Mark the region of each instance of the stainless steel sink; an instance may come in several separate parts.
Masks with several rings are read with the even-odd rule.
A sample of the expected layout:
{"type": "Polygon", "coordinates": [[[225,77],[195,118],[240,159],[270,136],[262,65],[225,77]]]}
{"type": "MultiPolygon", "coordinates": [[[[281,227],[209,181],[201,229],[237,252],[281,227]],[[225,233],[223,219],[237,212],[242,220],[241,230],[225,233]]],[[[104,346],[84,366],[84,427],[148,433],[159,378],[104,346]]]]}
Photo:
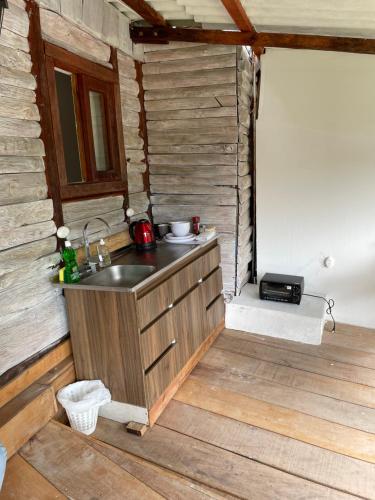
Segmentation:
{"type": "Polygon", "coordinates": [[[113,265],[81,280],[80,284],[83,285],[110,287],[115,287],[132,288],[156,271],[156,267],[144,265],[113,265]]]}

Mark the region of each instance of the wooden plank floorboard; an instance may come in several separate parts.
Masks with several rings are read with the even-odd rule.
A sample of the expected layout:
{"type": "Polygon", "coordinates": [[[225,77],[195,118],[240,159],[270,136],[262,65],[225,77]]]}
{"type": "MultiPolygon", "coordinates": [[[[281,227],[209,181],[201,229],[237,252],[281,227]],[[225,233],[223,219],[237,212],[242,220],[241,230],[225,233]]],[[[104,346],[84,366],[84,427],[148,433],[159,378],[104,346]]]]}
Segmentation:
{"type": "Polygon", "coordinates": [[[277,382],[265,380],[254,375],[247,370],[246,357],[218,350],[212,350],[205,359],[193,372],[193,376],[210,385],[216,385],[236,393],[241,393],[256,399],[287,408],[292,409],[323,419],[367,432],[375,434],[375,409],[365,407],[343,401],[318,394],[307,392],[301,389],[278,384],[277,382]]]}
{"type": "Polygon", "coordinates": [[[219,415],[176,401],[172,401],[158,420],[158,425],[233,452],[271,466],[300,477],[366,498],[375,499],[375,465],[361,461],[320,448],[219,415]]]}
{"type": "Polygon", "coordinates": [[[19,451],[21,456],[51,483],[68,497],[83,500],[97,498],[123,499],[125,494],[127,499],[137,500],[141,498],[154,499],[161,499],[162,497],[89,445],[79,434],[60,424],[52,421],[19,451]]]}
{"type": "Polygon", "coordinates": [[[257,377],[290,387],[294,387],[305,391],[326,396],[340,400],[375,409],[375,388],[342,380],[335,379],[326,376],[289,367],[252,358],[248,356],[212,347],[200,363],[204,364],[214,364],[218,366],[220,361],[222,370],[230,369],[234,372],[243,372],[248,376],[253,375],[257,377]]]}
{"type": "Polygon", "coordinates": [[[198,482],[186,478],[159,466],[153,464],[131,454],[95,439],[91,439],[91,445],[112,461],[167,499],[172,500],[183,500],[187,499],[196,500],[221,499],[232,499],[236,497],[223,494],[198,482]]]}
{"type": "Polygon", "coordinates": [[[229,335],[224,331],[218,338],[214,344],[214,347],[245,355],[266,361],[273,362],[278,364],[328,376],[339,379],[370,386],[375,388],[375,377],[374,370],[334,361],[277,348],[253,342],[229,335]]]}
{"type": "Polygon", "coordinates": [[[333,335],[325,331],[323,335],[323,343],[341,347],[341,346],[352,349],[359,350],[369,353],[375,353],[375,329],[371,330],[355,327],[345,326],[347,327],[342,328],[333,335]]]}
{"type": "Polygon", "coordinates": [[[375,464],[375,435],[317,418],[300,412],[264,402],[253,398],[224,389],[215,385],[209,385],[191,376],[174,396],[176,400],[262,428],[326,449],[375,464]]]}
{"type": "Polygon", "coordinates": [[[333,346],[328,343],[323,343],[320,345],[311,345],[277,338],[268,336],[264,336],[243,332],[226,329],[225,333],[230,336],[244,340],[258,343],[263,345],[267,345],[295,352],[297,352],[330,360],[368,368],[375,370],[375,354],[340,345],[333,346]]]}
{"type": "Polygon", "coordinates": [[[61,500],[67,498],[62,493],[51,484],[37,471],[20,456],[16,454],[8,461],[3,486],[0,495],[1,500],[61,500]]]}
{"type": "Polygon", "coordinates": [[[212,445],[156,425],[140,439],[127,433],[121,432],[121,424],[105,419],[100,419],[94,436],[98,439],[147,460],[162,466],[207,485],[241,498],[268,499],[283,498],[294,499],[301,499],[301,491],[305,498],[334,499],[352,498],[352,496],[305,480],[264,465],[212,445]]]}

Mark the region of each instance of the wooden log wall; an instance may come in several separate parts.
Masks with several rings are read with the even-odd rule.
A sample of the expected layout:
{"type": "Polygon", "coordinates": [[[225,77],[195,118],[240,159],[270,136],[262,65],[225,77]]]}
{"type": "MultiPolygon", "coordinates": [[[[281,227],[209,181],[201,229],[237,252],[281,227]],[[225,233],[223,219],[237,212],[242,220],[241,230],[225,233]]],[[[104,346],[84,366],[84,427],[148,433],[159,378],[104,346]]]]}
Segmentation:
{"type": "Polygon", "coordinates": [[[239,131],[238,150],[238,219],[237,252],[236,287],[237,291],[241,289],[244,284],[247,283],[250,277],[249,264],[252,258],[252,229],[250,217],[251,189],[251,173],[253,153],[250,132],[251,114],[253,103],[253,64],[251,64],[247,50],[244,48],[238,49],[237,84],[238,114],[239,131]]]}
{"type": "Polygon", "coordinates": [[[0,246],[0,374],[62,337],[68,330],[62,294],[50,285],[51,266],[60,259],[56,251],[55,224],[53,220],[52,200],[47,199],[47,187],[43,163],[44,146],[40,138],[39,112],[35,103],[36,99],[35,93],[36,83],[31,73],[31,61],[28,42],[29,20],[22,1],[10,0],[9,9],[5,11],[3,30],[0,36],[0,227],[2,236],[0,246]]]}
{"type": "Polygon", "coordinates": [[[150,186],[153,217],[156,223],[189,218],[194,215],[200,215],[203,224],[214,224],[220,234],[224,288],[226,295],[233,295],[246,277],[248,265],[251,259],[251,251],[249,247],[250,203],[250,187],[248,141],[250,118],[251,66],[246,51],[230,46],[174,43],[164,46],[145,46],[145,63],[143,67],[143,82],[148,134],[148,159],[150,167],[150,186]],[[242,250],[237,250],[238,239],[242,250]]]}
{"type": "MultiPolygon", "coordinates": [[[[2,235],[0,246],[0,375],[64,336],[68,331],[64,300],[61,292],[50,285],[49,279],[54,271],[50,268],[60,260],[56,250],[56,227],[53,221],[53,207],[48,195],[43,157],[45,153],[44,145],[40,138],[39,112],[35,97],[36,81],[32,74],[28,40],[29,21],[23,0],[9,0],[9,10],[5,11],[3,29],[0,36],[0,227],[2,235]]],[[[73,0],[40,0],[43,36],[50,41],[107,66],[110,55],[109,43],[119,48],[118,59],[121,76],[121,89],[125,142],[129,176],[129,203],[140,217],[148,208],[149,202],[142,176],[146,169],[143,147],[143,140],[140,136],[140,117],[139,86],[137,82],[134,59],[128,55],[133,53],[126,20],[118,11],[105,2],[73,0]],[[99,10],[93,9],[94,3],[99,10]]],[[[84,222],[93,217],[101,216],[109,222],[113,233],[126,229],[123,196],[109,196],[97,199],[66,203],[63,207],[64,221],[71,229],[76,245],[80,242],[84,222]]],[[[106,233],[95,223],[90,228],[92,240],[106,233]]]]}

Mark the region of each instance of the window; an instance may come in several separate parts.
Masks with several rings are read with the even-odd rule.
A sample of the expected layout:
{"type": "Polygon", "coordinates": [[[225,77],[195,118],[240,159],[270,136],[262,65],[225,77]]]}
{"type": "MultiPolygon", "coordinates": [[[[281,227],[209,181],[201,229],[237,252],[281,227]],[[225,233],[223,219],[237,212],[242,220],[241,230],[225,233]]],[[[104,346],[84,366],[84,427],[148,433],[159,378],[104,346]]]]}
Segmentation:
{"type": "Polygon", "coordinates": [[[117,65],[113,69],[94,63],[46,42],[45,46],[47,75],[52,122],[61,199],[72,199],[112,192],[124,192],[126,188],[126,166],[122,130],[121,108],[119,92],[117,65]]]}

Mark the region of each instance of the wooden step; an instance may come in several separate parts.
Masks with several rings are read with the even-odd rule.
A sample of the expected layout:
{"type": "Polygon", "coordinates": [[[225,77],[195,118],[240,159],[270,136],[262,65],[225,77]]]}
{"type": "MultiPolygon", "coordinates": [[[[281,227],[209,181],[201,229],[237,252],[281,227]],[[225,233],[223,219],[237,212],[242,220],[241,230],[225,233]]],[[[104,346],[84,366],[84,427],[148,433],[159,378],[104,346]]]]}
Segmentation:
{"type": "Polygon", "coordinates": [[[53,417],[57,410],[53,387],[35,383],[5,405],[0,410],[0,440],[7,449],[8,457],[10,457],[47,423],[53,417]]]}

